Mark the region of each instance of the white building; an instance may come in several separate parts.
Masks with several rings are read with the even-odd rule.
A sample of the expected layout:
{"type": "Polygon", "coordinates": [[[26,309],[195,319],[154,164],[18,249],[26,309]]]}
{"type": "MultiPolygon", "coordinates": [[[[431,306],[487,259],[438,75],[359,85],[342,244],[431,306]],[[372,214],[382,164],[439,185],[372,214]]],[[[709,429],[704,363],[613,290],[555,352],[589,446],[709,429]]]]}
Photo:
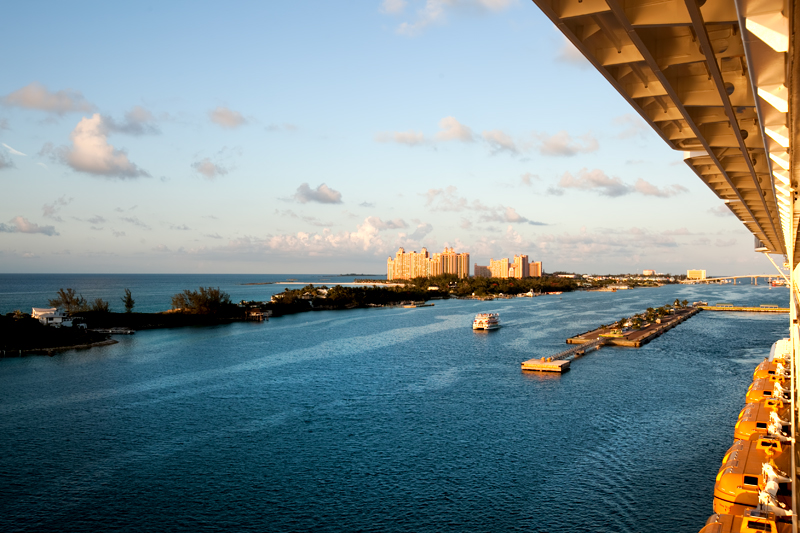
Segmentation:
{"type": "Polygon", "coordinates": [[[57,327],[72,327],[72,319],[68,318],[64,313],[55,308],[32,308],[32,312],[31,314],[32,318],[39,320],[41,324],[57,327]]]}

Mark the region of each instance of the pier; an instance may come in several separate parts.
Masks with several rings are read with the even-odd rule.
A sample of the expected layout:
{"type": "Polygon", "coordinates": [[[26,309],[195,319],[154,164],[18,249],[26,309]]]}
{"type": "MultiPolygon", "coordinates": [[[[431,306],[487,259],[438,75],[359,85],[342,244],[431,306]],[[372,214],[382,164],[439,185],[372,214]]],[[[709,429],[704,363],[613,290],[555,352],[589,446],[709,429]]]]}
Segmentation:
{"type": "Polygon", "coordinates": [[[562,373],[569,369],[572,360],[593,350],[599,349],[603,346],[640,347],[698,313],[701,311],[701,307],[677,308],[666,317],[637,329],[624,329],[620,330],[609,327],[598,328],[567,339],[566,344],[575,345],[550,357],[530,359],[521,363],[521,370],[555,372],[562,373]]]}
{"type": "Polygon", "coordinates": [[[735,306],[731,304],[715,304],[717,305],[699,306],[700,309],[710,311],[748,312],[761,313],[789,313],[791,309],[770,305],[762,305],[758,307],[739,306],[735,306]]]}

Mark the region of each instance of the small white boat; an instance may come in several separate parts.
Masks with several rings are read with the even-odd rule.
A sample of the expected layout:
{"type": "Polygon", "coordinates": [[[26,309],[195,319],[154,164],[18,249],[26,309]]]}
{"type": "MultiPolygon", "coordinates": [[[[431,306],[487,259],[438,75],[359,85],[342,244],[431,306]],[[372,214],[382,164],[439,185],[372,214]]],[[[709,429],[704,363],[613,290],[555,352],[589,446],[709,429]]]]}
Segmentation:
{"type": "Polygon", "coordinates": [[[480,313],[475,316],[473,323],[473,330],[492,330],[500,328],[499,313],[480,313]]]}

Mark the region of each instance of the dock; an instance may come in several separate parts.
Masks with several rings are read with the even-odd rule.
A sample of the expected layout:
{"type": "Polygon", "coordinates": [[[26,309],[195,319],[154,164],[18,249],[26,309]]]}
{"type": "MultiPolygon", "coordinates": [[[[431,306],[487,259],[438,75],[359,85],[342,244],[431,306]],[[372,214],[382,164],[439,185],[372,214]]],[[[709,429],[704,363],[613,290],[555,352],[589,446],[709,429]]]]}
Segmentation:
{"type": "Polygon", "coordinates": [[[606,338],[599,338],[583,344],[573,346],[550,357],[531,359],[521,363],[522,370],[542,371],[563,373],[569,369],[572,360],[593,350],[599,349],[608,342],[606,338]]]}
{"type": "Polygon", "coordinates": [[[673,313],[655,322],[638,329],[620,330],[613,330],[609,327],[598,328],[567,339],[566,343],[573,346],[550,357],[530,359],[521,363],[521,370],[555,372],[562,373],[569,370],[571,361],[593,350],[599,349],[604,346],[640,347],[669,330],[700,312],[703,307],[676,308],[673,313]]]}
{"type": "Polygon", "coordinates": [[[766,305],[762,305],[758,307],[738,306],[720,304],[715,305],[699,306],[699,308],[703,310],[712,311],[746,312],[761,313],[789,313],[789,308],[783,308],[776,306],[766,305]]]}

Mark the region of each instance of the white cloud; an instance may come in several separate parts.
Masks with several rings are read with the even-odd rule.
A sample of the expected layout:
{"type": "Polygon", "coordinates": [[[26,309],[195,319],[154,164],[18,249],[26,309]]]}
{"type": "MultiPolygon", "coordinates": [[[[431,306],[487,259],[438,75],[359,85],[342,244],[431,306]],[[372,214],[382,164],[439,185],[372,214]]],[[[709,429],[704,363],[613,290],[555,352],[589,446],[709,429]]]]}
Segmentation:
{"type": "Polygon", "coordinates": [[[212,180],[220,176],[228,174],[228,169],[220,165],[215,164],[208,158],[203,158],[202,160],[192,163],[191,167],[206,178],[212,180]]]}
{"type": "Polygon", "coordinates": [[[26,156],[26,154],[16,150],[8,145],[4,143],[0,143],[1,144],[13,155],[26,156]]]}
{"type": "Polygon", "coordinates": [[[307,183],[303,183],[298,188],[294,196],[295,200],[301,203],[306,203],[311,202],[331,204],[338,204],[342,203],[341,197],[341,193],[328,187],[325,183],[322,184],[315,189],[311,189],[307,183]]]}
{"type": "Polygon", "coordinates": [[[563,40],[563,44],[559,49],[556,59],[560,62],[571,64],[579,67],[583,69],[590,67],[591,63],[586,58],[569,40],[562,36],[563,40]]]}
{"type": "Polygon", "coordinates": [[[726,204],[722,204],[708,210],[708,212],[715,216],[722,217],[728,217],[735,216],[733,212],[729,208],[726,204]]]}
{"type": "Polygon", "coordinates": [[[425,137],[422,133],[409,130],[404,132],[379,132],[374,137],[375,141],[383,143],[387,143],[391,142],[413,146],[421,145],[426,143],[425,137]]]}
{"type": "Polygon", "coordinates": [[[620,139],[624,139],[634,137],[641,137],[651,129],[646,122],[638,115],[632,114],[624,114],[614,119],[614,124],[625,128],[616,137],[620,139]]]}
{"type": "Polygon", "coordinates": [[[532,174],[532,173],[527,172],[521,175],[520,179],[523,185],[530,186],[532,185],[532,180],[540,180],[540,177],[537,175],[532,174]]]}
{"type": "Polygon", "coordinates": [[[9,224],[0,223],[0,232],[35,234],[43,234],[49,236],[60,235],[53,226],[40,226],[27,220],[27,219],[21,216],[16,216],[9,221],[9,224]]]}
{"type": "Polygon", "coordinates": [[[637,193],[646,196],[665,198],[688,192],[688,189],[678,184],[672,184],[661,188],[639,177],[633,185],[629,185],[617,177],[609,177],[600,169],[589,170],[584,168],[579,171],[577,176],[573,176],[570,172],[565,172],[558,182],[556,187],[551,187],[547,190],[549,194],[561,195],[565,189],[592,190],[597,191],[604,196],[617,197],[633,193],[637,193]]]}
{"type": "Polygon", "coordinates": [[[688,192],[687,188],[677,184],[667,186],[660,188],[652,184],[641,178],[638,178],[633,187],[636,192],[648,196],[653,196],[665,198],[688,192]]]}
{"type": "Polygon", "coordinates": [[[220,106],[209,112],[209,114],[211,121],[224,128],[229,129],[234,129],[247,123],[247,120],[238,112],[225,107],[220,106]]]}
{"type": "Polygon", "coordinates": [[[564,173],[558,183],[558,187],[563,188],[569,188],[583,190],[597,190],[604,196],[616,197],[625,195],[631,193],[631,188],[627,185],[618,177],[608,177],[603,171],[596,169],[590,171],[585,168],[579,171],[577,177],[568,172],[564,173]]]}
{"type": "Polygon", "coordinates": [[[441,131],[436,134],[436,140],[443,141],[456,140],[466,142],[470,142],[474,141],[473,133],[470,128],[462,124],[451,115],[440,120],[439,124],[441,131]]]}
{"type": "Polygon", "coordinates": [[[518,154],[518,150],[512,138],[501,130],[491,130],[489,131],[483,131],[482,135],[484,139],[489,145],[493,153],[498,153],[504,151],[514,154],[518,154]]]}
{"type": "Polygon", "coordinates": [[[594,136],[590,133],[584,135],[578,138],[580,141],[573,139],[567,132],[563,130],[551,136],[538,135],[540,143],[539,150],[542,155],[553,156],[572,156],[581,153],[588,153],[596,151],[600,146],[594,136]]]}
{"type": "Polygon", "coordinates": [[[442,24],[446,21],[448,11],[469,12],[480,15],[501,11],[516,3],[516,0],[426,0],[424,6],[417,11],[415,20],[401,23],[397,28],[397,33],[408,36],[414,36],[420,34],[427,26],[442,24]]]}
{"type": "Polygon", "coordinates": [[[59,115],[71,112],[93,112],[94,106],[85,100],[80,92],[69,90],[63,90],[51,92],[39,82],[34,82],[3,97],[2,101],[5,105],[43,111],[59,115]]]}
{"type": "Polygon", "coordinates": [[[63,147],[55,148],[49,143],[44,146],[40,154],[49,156],[60,162],[64,163],[77,171],[101,176],[124,179],[150,175],[130,161],[125,152],[117,149],[108,142],[107,135],[108,131],[100,114],[95,114],[90,118],[84,117],[78,124],[70,135],[73,147],[63,147]]]}
{"type": "Polygon", "coordinates": [[[384,221],[377,217],[369,216],[366,220],[370,225],[376,228],[380,231],[391,229],[400,229],[405,228],[409,225],[403,220],[398,218],[393,220],[384,221]]]}
{"type": "Polygon", "coordinates": [[[384,0],[381,5],[380,10],[385,13],[393,15],[397,15],[402,14],[405,9],[407,5],[407,0],[384,0]]]}

